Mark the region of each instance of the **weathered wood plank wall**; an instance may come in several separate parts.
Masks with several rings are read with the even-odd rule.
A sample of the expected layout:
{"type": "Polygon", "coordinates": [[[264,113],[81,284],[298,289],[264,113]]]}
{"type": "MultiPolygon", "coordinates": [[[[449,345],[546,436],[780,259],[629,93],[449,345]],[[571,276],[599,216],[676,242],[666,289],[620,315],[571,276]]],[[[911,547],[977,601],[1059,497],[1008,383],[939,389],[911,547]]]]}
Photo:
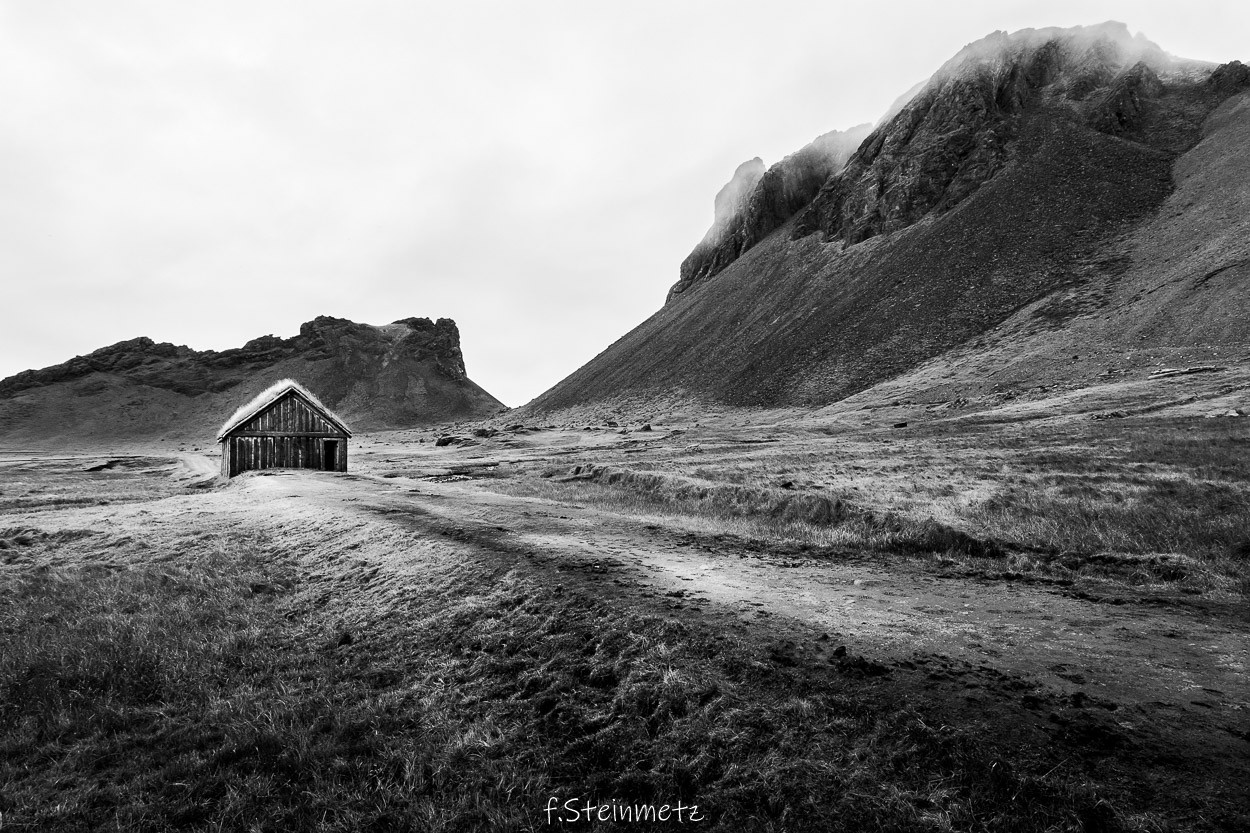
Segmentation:
{"type": "Polygon", "coordinates": [[[330,436],[338,436],[342,433],[300,399],[292,395],[286,395],[231,433],[243,433],[320,434],[330,436]]]}
{"type": "Polygon", "coordinates": [[[299,468],[319,470],[346,471],[347,452],[345,439],[338,439],[333,450],[327,450],[326,437],[230,436],[223,443],[223,475],[232,476],[243,471],[268,468],[299,468]]]}
{"type": "Polygon", "coordinates": [[[222,442],[222,474],[231,477],[245,471],[270,468],[295,468],[337,471],[347,471],[347,436],[300,397],[288,393],[244,424],[233,430],[222,442]],[[327,447],[327,440],[333,443],[332,449],[327,447]]]}

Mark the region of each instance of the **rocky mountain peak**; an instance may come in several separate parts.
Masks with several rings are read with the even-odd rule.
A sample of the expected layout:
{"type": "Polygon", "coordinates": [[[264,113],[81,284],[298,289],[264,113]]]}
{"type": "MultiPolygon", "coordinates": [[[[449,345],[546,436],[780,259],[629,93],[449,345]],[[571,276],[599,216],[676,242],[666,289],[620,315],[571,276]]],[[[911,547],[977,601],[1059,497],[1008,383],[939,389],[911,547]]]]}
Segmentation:
{"type": "MultiPolygon", "coordinates": [[[[1193,128],[1192,110],[1214,107],[1214,98],[1203,103],[1197,72],[1210,70],[1205,64],[1177,60],[1140,35],[1131,36],[1124,24],[1108,23],[1090,27],[1031,29],[1009,34],[999,32],[971,44],[946,63],[906,106],[865,141],[843,171],[831,177],[795,220],[794,234],[799,237],[817,233],[849,245],[911,225],[929,213],[949,211],[999,172],[1008,160],[1008,149],[1030,119],[1074,121],[1113,135],[1130,133],[1153,114],[1158,122],[1185,120],[1193,128]],[[1173,87],[1165,97],[1164,77],[1173,87]]],[[[1137,138],[1175,153],[1197,140],[1192,128],[1186,135],[1162,128],[1137,138]]]]}
{"type": "Polygon", "coordinates": [[[1033,64],[1044,71],[1055,74],[1047,82],[1055,80],[1057,74],[1068,73],[1074,80],[1089,76],[1107,78],[1106,74],[1142,61],[1159,72],[1176,61],[1141,33],[1133,35],[1125,24],[1117,21],[1108,21],[1097,25],[1060,28],[1023,29],[1013,33],[998,31],[968,45],[940,67],[931,80],[939,82],[989,71],[993,73],[1011,72],[1014,66],[1033,64]]]}
{"type": "Polygon", "coordinates": [[[714,244],[719,241],[733,220],[744,208],[753,189],[765,172],[765,165],[758,156],[739,165],[729,182],[717,193],[714,202],[714,219],[711,227],[705,236],[704,241],[714,244]]]}
{"type": "MultiPolygon", "coordinates": [[[[1028,118],[1045,110],[1048,118],[1068,118],[1113,135],[1127,136],[1140,128],[1144,120],[1167,121],[1158,111],[1171,109],[1174,116],[1196,104],[1181,87],[1193,87],[1212,73],[1210,65],[1174,58],[1141,34],[1132,34],[1124,23],[1111,21],[1091,26],[995,32],[964,47],[916,91],[899,99],[875,130],[866,125],[825,135],[758,176],[744,198],[745,186],[759,169],[748,162],[718,196],[716,223],[681,265],[679,280],[670,291],[669,300],[718,273],[767,236],[793,219],[794,237],[819,233],[846,246],[911,225],[928,214],[953,208],[1005,166],[1009,148],[1028,118]]],[[[1196,137],[1161,129],[1149,131],[1150,139],[1171,153],[1181,151],[1196,137]]],[[[1235,69],[1221,71],[1222,96],[1243,83],[1235,69]]]]}
{"type": "Polygon", "coordinates": [[[711,229],[682,264],[680,281],[670,290],[669,299],[718,272],[784,223],[811,200],[828,177],[843,167],[861,141],[871,130],[871,125],[863,124],[844,131],[832,131],[818,137],[806,146],[765,170],[762,160],[755,158],[740,165],[727,185],[718,192],[715,202],[715,218],[711,229]]]}

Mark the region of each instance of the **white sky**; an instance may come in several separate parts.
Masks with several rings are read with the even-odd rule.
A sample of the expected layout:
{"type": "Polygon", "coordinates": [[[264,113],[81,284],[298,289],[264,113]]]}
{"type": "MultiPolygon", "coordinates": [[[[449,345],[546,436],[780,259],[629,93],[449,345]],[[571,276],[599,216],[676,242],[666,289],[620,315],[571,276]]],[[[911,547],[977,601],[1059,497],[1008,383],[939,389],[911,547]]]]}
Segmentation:
{"type": "Polygon", "coordinates": [[[455,318],[471,377],[509,405],[521,405],[564,377],[660,307],[681,261],[711,223],[713,197],[741,161],[760,155],[768,165],[826,131],[877,119],[891,101],[966,44],[996,30],[1121,20],[1174,54],[1214,61],[1250,60],[1250,4],[1242,2],[891,2],[683,2],[676,0],[437,2],[0,0],[0,378],[141,335],[203,349],[224,349],[268,333],[286,337],[319,313],[379,324],[410,316],[455,318]]]}

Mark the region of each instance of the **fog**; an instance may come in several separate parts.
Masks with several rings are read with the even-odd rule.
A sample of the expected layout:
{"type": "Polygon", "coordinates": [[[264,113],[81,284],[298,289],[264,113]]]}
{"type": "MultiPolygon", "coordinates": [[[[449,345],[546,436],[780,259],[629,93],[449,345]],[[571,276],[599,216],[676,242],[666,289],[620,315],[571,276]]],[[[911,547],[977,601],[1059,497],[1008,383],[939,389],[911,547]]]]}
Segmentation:
{"type": "Polygon", "coordinates": [[[141,335],[202,349],[226,349],[263,334],[290,336],[317,314],[381,324],[412,315],[458,321],[470,377],[509,405],[520,405],[568,374],[660,307],[682,261],[712,223],[714,197],[741,163],[757,156],[770,165],[828,131],[879,119],[894,100],[969,44],[996,30],[1123,21],[1173,54],[1213,61],[1245,58],[1250,8],[1238,3],[1087,3],[891,3],[888,14],[866,4],[777,2],[766,7],[744,2],[522,3],[302,2],[0,2],[0,378],[141,335]]]}

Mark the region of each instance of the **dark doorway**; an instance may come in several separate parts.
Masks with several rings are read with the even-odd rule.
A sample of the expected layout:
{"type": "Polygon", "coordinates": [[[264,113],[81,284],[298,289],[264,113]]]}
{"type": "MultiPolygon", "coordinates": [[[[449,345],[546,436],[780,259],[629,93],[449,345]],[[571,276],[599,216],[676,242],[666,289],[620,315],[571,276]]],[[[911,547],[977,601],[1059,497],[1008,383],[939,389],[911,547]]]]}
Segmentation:
{"type": "Polygon", "coordinates": [[[323,450],[323,470],[328,471],[337,471],[337,462],[339,450],[339,440],[325,440],[323,450]]]}

